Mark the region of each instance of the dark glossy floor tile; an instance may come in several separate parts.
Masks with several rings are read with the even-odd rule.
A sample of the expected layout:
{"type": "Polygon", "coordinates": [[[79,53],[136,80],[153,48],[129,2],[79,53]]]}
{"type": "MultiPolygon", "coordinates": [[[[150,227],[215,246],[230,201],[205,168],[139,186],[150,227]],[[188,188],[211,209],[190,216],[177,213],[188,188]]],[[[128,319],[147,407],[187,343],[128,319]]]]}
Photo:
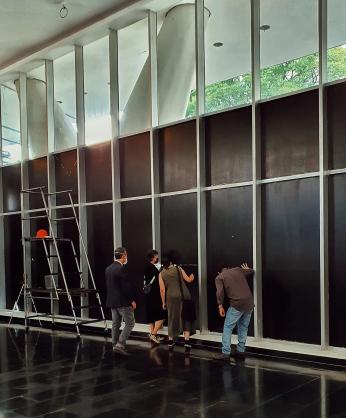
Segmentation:
{"type": "Polygon", "coordinates": [[[342,371],[320,369],[312,364],[308,366],[251,357],[243,363],[233,362],[229,364],[212,361],[210,352],[195,349],[190,356],[185,356],[180,346],[173,352],[169,352],[165,345],[152,349],[148,342],[130,341],[131,358],[125,359],[114,356],[109,342],[99,338],[83,337],[79,342],[72,334],[31,331],[27,336],[22,329],[9,329],[0,325],[0,418],[25,417],[72,418],[117,417],[121,418],[206,418],[213,417],[224,418],[346,418],[346,374],[342,371]]]}

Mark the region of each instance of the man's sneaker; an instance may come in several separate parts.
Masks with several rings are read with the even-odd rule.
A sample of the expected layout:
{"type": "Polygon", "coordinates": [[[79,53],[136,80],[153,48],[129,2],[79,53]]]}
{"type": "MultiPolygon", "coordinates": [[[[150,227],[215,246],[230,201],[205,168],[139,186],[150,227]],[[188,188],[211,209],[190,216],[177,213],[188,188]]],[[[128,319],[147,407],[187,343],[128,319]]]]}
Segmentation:
{"type": "Polygon", "coordinates": [[[159,335],[156,336],[157,338],[160,342],[167,340],[166,339],[164,336],[158,336],[159,335]]]}
{"type": "Polygon", "coordinates": [[[152,334],[150,334],[150,340],[156,344],[160,344],[160,341],[156,335],[152,334]]]}
{"type": "Polygon", "coordinates": [[[230,356],[229,354],[221,353],[217,353],[219,354],[215,354],[213,357],[214,360],[222,361],[226,361],[229,362],[230,360],[230,356]]]}
{"type": "Polygon", "coordinates": [[[129,357],[130,355],[131,354],[127,352],[129,351],[126,351],[125,347],[121,346],[123,345],[118,344],[113,346],[113,352],[121,355],[125,357],[129,357]]]}

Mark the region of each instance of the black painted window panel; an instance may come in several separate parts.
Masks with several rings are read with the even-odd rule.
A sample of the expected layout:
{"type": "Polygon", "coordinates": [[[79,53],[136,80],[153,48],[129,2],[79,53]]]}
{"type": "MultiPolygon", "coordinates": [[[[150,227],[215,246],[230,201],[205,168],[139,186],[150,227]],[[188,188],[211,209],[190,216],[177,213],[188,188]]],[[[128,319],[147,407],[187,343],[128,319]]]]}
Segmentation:
{"type": "Polygon", "coordinates": [[[264,178],[271,178],[281,176],[291,175],[317,171],[319,158],[318,159],[319,128],[318,109],[318,90],[311,91],[269,101],[261,104],[262,156],[262,174],[264,178]]]}
{"type": "Polygon", "coordinates": [[[121,138],[119,143],[120,161],[120,176],[121,196],[126,197],[141,196],[151,194],[151,178],[150,155],[150,133],[143,133],[137,135],[121,138]]]}
{"type": "Polygon", "coordinates": [[[251,107],[238,109],[206,117],[205,119],[206,163],[206,179],[207,185],[215,185],[246,181],[251,180],[252,174],[252,114],[251,107]]]}
{"type": "Polygon", "coordinates": [[[143,276],[145,256],[152,247],[152,232],[151,201],[149,198],[144,200],[140,200],[127,202],[123,202],[121,206],[122,222],[122,242],[128,251],[128,263],[127,267],[130,277],[134,284],[136,290],[137,306],[135,314],[137,322],[146,323],[145,299],[142,291],[143,283],[143,276]]]}
{"type": "MultiPolygon", "coordinates": [[[[103,205],[88,206],[87,209],[88,246],[88,254],[95,280],[97,289],[99,290],[101,299],[104,306],[106,302],[106,295],[105,272],[106,267],[113,262],[113,211],[112,204],[105,204],[103,205]]],[[[100,313],[99,309],[90,309],[90,317],[100,317],[100,313]]],[[[106,315],[109,320],[111,317],[110,310],[106,308],[106,315]]]]}
{"type": "Polygon", "coordinates": [[[344,82],[326,87],[327,97],[327,118],[328,140],[329,149],[328,153],[329,159],[329,168],[332,169],[346,168],[346,120],[345,116],[346,100],[346,82],[344,82]]]}
{"type": "MultiPolygon", "coordinates": [[[[216,300],[215,277],[217,276],[220,263],[231,267],[240,266],[243,262],[247,262],[252,265],[252,187],[241,187],[207,192],[206,200],[207,204],[207,235],[208,277],[208,314],[209,330],[218,332],[222,331],[223,323],[223,319],[219,317],[216,300]]],[[[253,321],[248,334],[253,335],[253,321]]],[[[250,287],[253,288],[253,281],[252,278],[249,282],[250,287]]],[[[225,307],[229,304],[225,301],[225,307]]]]}
{"type": "Polygon", "coordinates": [[[2,168],[2,178],[3,200],[3,212],[9,212],[20,211],[21,209],[20,195],[21,187],[21,164],[17,164],[2,168]]]}
{"type": "MultiPolygon", "coordinates": [[[[77,164],[77,154],[76,150],[71,150],[54,155],[55,163],[55,175],[56,191],[72,190],[72,198],[74,203],[78,203],[78,187],[77,164]]],[[[67,194],[58,194],[56,198],[56,205],[65,205],[70,204],[70,200],[67,194]]]]}
{"type": "Polygon", "coordinates": [[[196,187],[196,169],[197,165],[196,148],[196,121],[190,121],[160,129],[158,136],[159,144],[160,174],[160,188],[161,192],[169,192],[190,189],[196,187]]]}
{"type": "MultiPolygon", "coordinates": [[[[41,186],[45,187],[45,191],[49,190],[48,189],[47,164],[47,157],[43,157],[34,160],[30,160],[26,163],[28,170],[29,188],[41,187],[41,186]]],[[[30,194],[29,199],[30,209],[38,209],[44,207],[43,201],[41,195],[35,194],[30,194]]]]}
{"type": "Polygon", "coordinates": [[[89,202],[103,201],[112,199],[112,176],[111,153],[111,142],[104,143],[85,148],[85,164],[86,186],[86,200],[89,202]]]}
{"type": "Polygon", "coordinates": [[[319,182],[317,178],[295,180],[264,185],[263,190],[262,214],[263,218],[262,232],[263,236],[263,309],[264,337],[318,344],[320,343],[320,316],[319,239],[319,182]]]}
{"type": "Polygon", "coordinates": [[[197,230],[197,195],[193,193],[161,198],[160,202],[161,222],[161,246],[162,254],[169,252],[174,252],[177,263],[182,265],[182,266],[188,274],[194,273],[195,277],[195,281],[188,285],[196,306],[198,313],[198,253],[197,230]]]}
{"type": "Polygon", "coordinates": [[[21,215],[11,215],[9,216],[5,216],[3,220],[4,224],[4,241],[5,249],[4,253],[6,286],[6,305],[7,309],[12,309],[15,301],[19,293],[23,279],[23,252],[21,239],[22,235],[21,224],[21,215]]]}
{"type": "Polygon", "coordinates": [[[329,253],[330,259],[330,292],[329,297],[330,305],[330,344],[334,346],[339,346],[346,347],[346,341],[345,324],[344,320],[346,313],[346,305],[345,301],[346,289],[345,270],[346,272],[346,259],[345,255],[346,243],[346,175],[337,175],[329,177],[330,193],[330,209],[329,213],[330,217],[329,243],[330,247],[329,253]]]}

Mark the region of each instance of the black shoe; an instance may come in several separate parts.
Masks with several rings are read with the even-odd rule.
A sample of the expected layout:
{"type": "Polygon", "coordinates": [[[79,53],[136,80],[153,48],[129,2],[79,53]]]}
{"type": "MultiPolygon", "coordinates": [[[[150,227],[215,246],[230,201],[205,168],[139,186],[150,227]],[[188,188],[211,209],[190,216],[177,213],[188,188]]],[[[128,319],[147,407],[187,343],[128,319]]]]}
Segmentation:
{"type": "Polygon", "coordinates": [[[190,343],[189,342],[185,342],[184,346],[185,350],[185,352],[190,352],[190,351],[192,347],[190,343]]]}
{"type": "Polygon", "coordinates": [[[216,353],[213,357],[214,360],[223,361],[229,362],[230,360],[230,356],[229,354],[219,353],[217,355],[216,353]]]}
{"type": "Polygon", "coordinates": [[[169,340],[168,345],[169,349],[173,349],[176,344],[174,340],[169,340]]]}

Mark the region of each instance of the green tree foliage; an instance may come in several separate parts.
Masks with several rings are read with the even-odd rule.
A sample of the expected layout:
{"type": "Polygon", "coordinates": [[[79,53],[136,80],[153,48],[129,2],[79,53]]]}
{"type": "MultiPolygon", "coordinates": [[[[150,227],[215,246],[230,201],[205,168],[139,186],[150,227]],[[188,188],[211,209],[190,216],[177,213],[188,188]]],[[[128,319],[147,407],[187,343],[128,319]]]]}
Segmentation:
{"type": "MultiPolygon", "coordinates": [[[[283,63],[267,68],[261,70],[261,98],[267,98],[284,94],[317,85],[319,80],[319,69],[318,54],[313,54],[283,63]]],[[[206,111],[211,112],[221,110],[227,108],[249,103],[251,102],[251,74],[246,74],[206,86],[205,94],[206,100],[206,111]]],[[[328,50],[328,80],[334,80],[346,77],[346,48],[340,46],[328,50]]],[[[186,114],[186,117],[194,116],[196,112],[196,91],[192,90],[186,114]]]]}

